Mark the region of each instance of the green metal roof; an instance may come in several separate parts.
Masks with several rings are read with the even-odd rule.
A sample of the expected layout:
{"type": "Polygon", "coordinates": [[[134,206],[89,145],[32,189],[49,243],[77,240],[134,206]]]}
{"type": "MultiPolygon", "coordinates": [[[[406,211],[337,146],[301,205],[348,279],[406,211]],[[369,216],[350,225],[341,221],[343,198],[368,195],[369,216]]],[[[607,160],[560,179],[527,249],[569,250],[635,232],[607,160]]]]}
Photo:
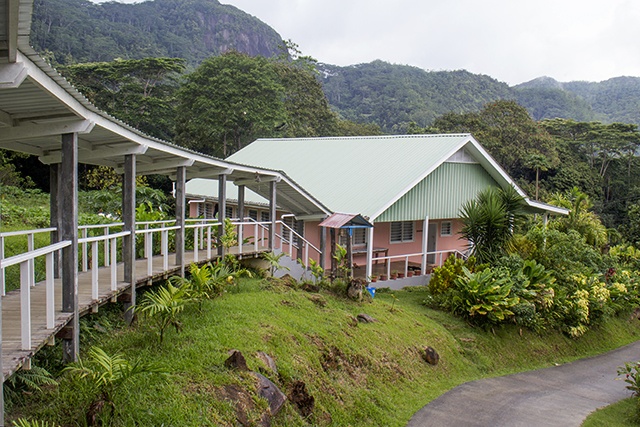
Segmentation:
{"type": "Polygon", "coordinates": [[[238,163],[286,171],[287,175],[333,212],[359,213],[373,221],[395,221],[407,219],[422,219],[427,215],[434,217],[457,217],[460,202],[472,197],[488,185],[514,186],[522,196],[527,196],[512,180],[470,134],[441,134],[429,135],[303,138],[277,139],[259,139],[226,159],[238,163]],[[468,167],[442,169],[429,180],[424,180],[457,152],[464,154],[461,163],[468,167]],[[456,179],[457,185],[453,184],[451,173],[463,173],[456,179]],[[441,174],[448,175],[447,179],[437,178],[441,174]],[[436,179],[449,185],[437,185],[436,179]],[[443,201],[449,204],[443,207],[443,201]]]}

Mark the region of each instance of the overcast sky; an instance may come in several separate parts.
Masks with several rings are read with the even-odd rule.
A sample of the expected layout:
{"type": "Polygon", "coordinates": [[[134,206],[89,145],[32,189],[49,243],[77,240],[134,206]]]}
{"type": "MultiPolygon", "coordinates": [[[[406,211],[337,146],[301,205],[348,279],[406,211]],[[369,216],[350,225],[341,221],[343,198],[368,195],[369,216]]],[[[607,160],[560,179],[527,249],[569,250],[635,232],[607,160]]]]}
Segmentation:
{"type": "MultiPolygon", "coordinates": [[[[560,81],[584,80],[599,81],[623,75],[640,77],[640,0],[544,0],[530,1],[508,0],[237,0],[220,0],[259,18],[277,31],[283,39],[290,39],[299,45],[303,53],[328,64],[351,65],[379,59],[393,63],[413,65],[428,70],[448,70],[465,69],[473,73],[486,74],[511,85],[521,83],[544,75],[560,81]]],[[[122,0],[129,4],[140,0],[122,0]]]]}

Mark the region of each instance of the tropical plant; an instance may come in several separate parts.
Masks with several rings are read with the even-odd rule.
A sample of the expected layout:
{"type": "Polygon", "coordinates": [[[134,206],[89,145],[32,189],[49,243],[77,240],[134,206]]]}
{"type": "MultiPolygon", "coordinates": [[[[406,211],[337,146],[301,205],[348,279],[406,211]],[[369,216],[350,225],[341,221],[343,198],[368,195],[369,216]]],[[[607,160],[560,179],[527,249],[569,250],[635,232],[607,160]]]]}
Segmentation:
{"type": "Polygon", "coordinates": [[[333,258],[336,262],[338,270],[338,276],[342,278],[347,279],[351,273],[351,269],[349,264],[349,260],[347,257],[347,252],[346,247],[339,244],[336,244],[335,252],[333,258]]]}
{"type": "Polygon", "coordinates": [[[625,387],[632,392],[635,397],[640,397],[640,361],[632,363],[627,362],[623,367],[619,367],[617,371],[618,376],[624,375],[623,379],[628,385],[625,387]]]}
{"type": "Polygon", "coordinates": [[[282,266],[280,263],[281,258],[285,256],[284,252],[277,254],[274,252],[267,252],[262,254],[262,258],[269,263],[270,267],[271,276],[275,275],[277,271],[281,270],[285,270],[289,271],[290,270],[287,266],[282,266]]]}
{"type": "Polygon", "coordinates": [[[452,296],[452,303],[453,311],[475,324],[486,326],[497,324],[502,322],[514,315],[512,308],[519,303],[519,298],[511,294],[512,284],[508,277],[500,276],[492,269],[488,268],[472,274],[467,268],[463,267],[463,276],[455,280],[456,286],[452,296]]]}
{"type": "Polygon", "coordinates": [[[158,365],[146,363],[139,360],[132,363],[119,354],[110,355],[98,347],[91,347],[88,352],[88,356],[86,360],[81,359],[76,363],[66,367],[63,372],[83,382],[86,387],[86,392],[90,397],[91,401],[86,412],[87,424],[91,426],[99,424],[99,418],[107,405],[110,409],[110,414],[112,418],[116,409],[115,399],[121,388],[135,377],[142,375],[154,373],[162,373],[166,371],[158,365]]]}
{"type": "Polygon", "coordinates": [[[314,281],[316,284],[324,279],[324,269],[320,264],[320,263],[310,258],[309,261],[309,268],[314,278],[314,281]]]}
{"type": "Polygon", "coordinates": [[[51,424],[47,421],[29,420],[28,420],[24,418],[20,418],[18,419],[13,421],[12,424],[13,427],[57,427],[57,425],[52,423],[51,424]]]}
{"type": "Polygon", "coordinates": [[[58,384],[48,371],[40,366],[32,365],[31,369],[21,369],[5,380],[3,389],[5,406],[8,410],[14,404],[20,401],[23,394],[35,391],[40,392],[43,386],[49,385],[54,386],[58,384]]]}
{"type": "Polygon", "coordinates": [[[189,286],[182,284],[175,286],[168,280],[165,285],[158,288],[157,290],[148,292],[142,300],[137,309],[141,313],[147,317],[154,320],[159,330],[159,342],[163,343],[164,333],[167,327],[172,326],[179,332],[182,325],[177,316],[183,311],[187,304],[193,301],[189,286]]]}
{"type": "Polygon", "coordinates": [[[477,198],[464,204],[461,210],[461,218],[463,222],[463,227],[461,231],[462,236],[469,241],[472,253],[480,263],[494,262],[513,248],[512,242],[514,230],[523,217],[524,200],[513,187],[508,187],[504,190],[491,187],[479,194],[477,198]]]}

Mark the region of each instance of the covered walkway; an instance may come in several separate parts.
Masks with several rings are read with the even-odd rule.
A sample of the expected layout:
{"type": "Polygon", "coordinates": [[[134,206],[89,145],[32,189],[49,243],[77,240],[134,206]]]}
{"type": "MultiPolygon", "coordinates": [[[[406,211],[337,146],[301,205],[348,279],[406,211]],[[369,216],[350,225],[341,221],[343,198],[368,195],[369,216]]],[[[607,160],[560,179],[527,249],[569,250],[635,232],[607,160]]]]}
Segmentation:
{"type": "MultiPolygon", "coordinates": [[[[29,358],[55,335],[62,340],[65,361],[76,360],[79,350],[79,316],[117,297],[129,307],[135,306],[135,285],[184,270],[197,254],[185,251],[186,232],[189,226],[185,217],[185,182],[193,178],[208,178],[217,180],[219,199],[218,223],[224,223],[226,211],[226,184],[231,181],[238,186],[238,212],[244,212],[244,192],[247,187],[269,200],[270,219],[262,225],[266,235],[258,247],[256,232],[250,254],[273,249],[276,242],[276,208],[294,214],[299,221],[325,218],[329,210],[281,171],[253,167],[210,157],[149,136],[106,114],[94,106],[31,48],[29,41],[33,0],[0,0],[0,148],[36,156],[44,165],[50,165],[51,223],[51,245],[34,250],[31,240],[28,252],[7,257],[0,251],[0,272],[13,265],[20,265],[20,284],[2,283],[2,290],[20,288],[4,295],[0,301],[2,316],[0,347],[2,380],[21,367],[29,368],[29,358]],[[78,163],[112,167],[123,176],[122,224],[117,232],[108,232],[102,238],[84,238],[78,224],[78,163]],[[160,174],[168,176],[175,182],[176,218],[170,228],[172,241],[168,242],[169,230],[159,238],[162,242],[161,257],[151,264],[147,261],[159,255],[145,250],[145,259],[136,259],[136,234],[153,234],[135,223],[136,175],[160,174]],[[115,260],[101,268],[94,264],[99,257],[92,256],[92,269],[79,266],[89,258],[82,252],[87,245],[105,247],[102,257],[115,260]],[[41,285],[35,283],[34,259],[46,257],[46,281],[41,285]],[[116,265],[116,247],[122,252],[116,265]],[[169,256],[168,247],[175,247],[175,252],[169,256]]],[[[222,255],[222,245],[218,244],[213,253],[201,254],[199,259],[214,258],[222,255]]],[[[217,235],[212,238],[220,243],[225,227],[217,227],[217,235]]],[[[0,400],[0,426],[4,417],[3,404],[0,400]]],[[[132,309],[124,313],[131,318],[132,309]]]]}

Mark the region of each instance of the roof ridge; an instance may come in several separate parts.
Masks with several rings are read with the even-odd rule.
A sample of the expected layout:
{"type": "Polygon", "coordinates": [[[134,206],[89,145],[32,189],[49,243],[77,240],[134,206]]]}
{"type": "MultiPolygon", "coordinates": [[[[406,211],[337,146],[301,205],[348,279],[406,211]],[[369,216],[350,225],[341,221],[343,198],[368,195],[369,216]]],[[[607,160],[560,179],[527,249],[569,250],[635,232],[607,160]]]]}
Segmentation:
{"type": "Polygon", "coordinates": [[[294,138],[296,137],[274,138],[260,138],[256,141],[285,141],[294,140],[298,141],[313,140],[347,140],[354,139],[352,140],[373,139],[410,139],[444,137],[470,137],[471,133],[441,133],[439,134],[421,134],[399,135],[379,135],[357,136],[336,136],[314,137],[302,137],[294,138]]]}

